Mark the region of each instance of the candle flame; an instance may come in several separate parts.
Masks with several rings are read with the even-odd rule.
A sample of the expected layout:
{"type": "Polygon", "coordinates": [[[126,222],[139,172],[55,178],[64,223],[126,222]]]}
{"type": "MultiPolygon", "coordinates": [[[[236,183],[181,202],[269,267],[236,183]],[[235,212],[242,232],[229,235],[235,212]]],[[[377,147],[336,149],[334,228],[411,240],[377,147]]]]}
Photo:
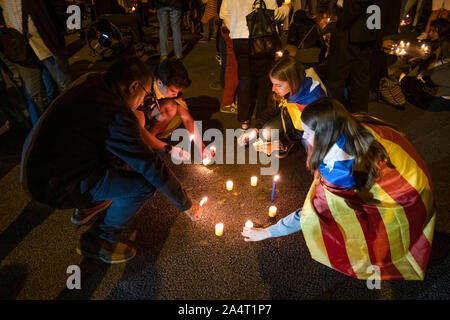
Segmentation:
{"type": "Polygon", "coordinates": [[[190,141],[193,141],[195,137],[195,135],[193,134],[191,135],[190,136],[190,141]]]}
{"type": "Polygon", "coordinates": [[[277,51],[276,54],[280,57],[284,56],[283,55],[283,52],[281,51],[277,51]]]}
{"type": "Polygon", "coordinates": [[[275,175],[273,179],[274,181],[278,181],[279,179],[279,175],[275,175]]]}
{"type": "Polygon", "coordinates": [[[208,199],[206,196],[205,197],[204,196],[200,202],[200,206],[204,206],[203,205],[208,199]]]}

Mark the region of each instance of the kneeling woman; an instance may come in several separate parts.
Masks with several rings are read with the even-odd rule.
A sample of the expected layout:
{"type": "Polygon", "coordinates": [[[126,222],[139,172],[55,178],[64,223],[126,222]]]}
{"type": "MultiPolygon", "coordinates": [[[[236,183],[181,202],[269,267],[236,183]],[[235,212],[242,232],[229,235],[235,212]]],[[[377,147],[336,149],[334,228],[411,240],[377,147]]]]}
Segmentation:
{"type": "MultiPolygon", "coordinates": [[[[240,136],[238,143],[242,146],[246,144],[262,129],[261,135],[267,142],[271,140],[270,146],[271,152],[278,150],[277,156],[284,158],[296,141],[300,141],[303,133],[300,118],[302,111],[311,103],[321,98],[326,97],[326,91],[325,87],[312,67],[305,70],[303,64],[294,58],[289,56],[282,58],[276,62],[269,73],[270,79],[273,85],[272,89],[275,94],[274,97],[278,102],[278,107],[270,109],[264,113],[256,123],[256,128],[250,129],[240,136]],[[272,141],[270,137],[270,129],[280,129],[279,141],[272,141]]],[[[258,151],[266,151],[265,147],[260,147],[258,151]]]]}
{"type": "Polygon", "coordinates": [[[326,98],[313,103],[302,113],[301,120],[305,139],[308,145],[307,166],[315,177],[302,208],[285,217],[276,224],[264,229],[244,228],[242,233],[246,241],[257,241],[272,237],[278,237],[302,230],[312,258],[349,276],[361,279],[373,278],[376,271],[380,279],[387,280],[403,279],[408,280],[424,280],[432,242],[435,220],[434,197],[430,175],[424,162],[404,136],[382,121],[363,114],[351,115],[338,101],[326,98]]]}

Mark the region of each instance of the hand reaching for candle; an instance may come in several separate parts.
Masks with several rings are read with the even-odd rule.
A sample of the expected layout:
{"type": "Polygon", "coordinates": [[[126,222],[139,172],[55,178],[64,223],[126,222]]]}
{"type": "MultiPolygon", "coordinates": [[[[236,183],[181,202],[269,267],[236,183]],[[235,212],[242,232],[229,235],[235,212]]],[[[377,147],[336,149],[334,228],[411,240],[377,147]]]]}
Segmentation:
{"type": "Polygon", "coordinates": [[[256,129],[249,129],[241,135],[238,139],[238,143],[240,146],[244,146],[246,145],[257,136],[258,130],[256,129]]]}
{"type": "Polygon", "coordinates": [[[182,161],[189,160],[190,158],[190,154],[182,149],[178,147],[173,147],[171,152],[170,153],[171,157],[175,160],[182,161]]]}
{"type": "Polygon", "coordinates": [[[201,215],[202,215],[203,209],[199,202],[195,200],[192,200],[192,204],[191,208],[185,211],[184,211],[189,217],[192,221],[196,221],[200,219],[201,215]]]}
{"type": "Polygon", "coordinates": [[[272,237],[268,228],[249,228],[245,227],[244,226],[243,231],[241,234],[246,238],[243,240],[247,242],[252,241],[261,241],[272,237]]]}
{"type": "Polygon", "coordinates": [[[273,142],[261,143],[257,145],[254,145],[255,150],[263,152],[269,155],[273,152],[280,149],[280,143],[279,141],[275,141],[273,142]]]}

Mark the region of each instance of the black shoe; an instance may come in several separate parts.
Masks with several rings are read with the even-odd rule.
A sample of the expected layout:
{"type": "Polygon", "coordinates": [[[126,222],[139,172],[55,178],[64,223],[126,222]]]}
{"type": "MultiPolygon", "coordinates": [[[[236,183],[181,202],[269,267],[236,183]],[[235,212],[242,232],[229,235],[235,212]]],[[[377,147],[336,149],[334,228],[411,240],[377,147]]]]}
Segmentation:
{"type": "Polygon", "coordinates": [[[79,209],[78,208],[74,209],[71,220],[72,223],[76,225],[83,225],[90,221],[91,219],[110,206],[112,202],[111,200],[107,200],[95,203],[95,205],[89,208],[79,209]]]}
{"type": "Polygon", "coordinates": [[[122,242],[112,243],[95,236],[89,233],[84,233],[80,240],[79,245],[76,250],[78,254],[82,255],[88,258],[96,259],[108,264],[115,264],[127,262],[135,257],[136,253],[135,249],[122,242]]]}

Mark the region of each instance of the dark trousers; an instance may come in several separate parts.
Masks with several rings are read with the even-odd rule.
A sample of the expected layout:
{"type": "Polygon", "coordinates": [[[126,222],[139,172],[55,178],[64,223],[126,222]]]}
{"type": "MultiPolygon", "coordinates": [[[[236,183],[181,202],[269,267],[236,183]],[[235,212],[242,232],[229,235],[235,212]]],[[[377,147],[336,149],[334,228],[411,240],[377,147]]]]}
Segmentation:
{"type": "Polygon", "coordinates": [[[358,44],[348,42],[348,32],[337,31],[332,33],[328,66],[329,66],[327,77],[327,85],[330,90],[332,97],[344,104],[344,88],[346,87],[347,79],[349,79],[351,94],[351,102],[349,108],[351,112],[368,112],[368,106],[370,82],[370,69],[371,57],[374,43],[364,43],[358,44]]]}
{"type": "Polygon", "coordinates": [[[268,74],[273,62],[273,58],[268,57],[258,58],[250,58],[249,53],[249,39],[233,39],[233,46],[238,66],[238,78],[239,82],[238,87],[238,120],[242,122],[250,120],[254,111],[256,106],[256,119],[266,110],[268,94],[270,91],[270,80],[268,74]]]}
{"type": "Polygon", "coordinates": [[[404,93],[408,101],[412,104],[420,108],[430,111],[435,112],[446,111],[450,111],[450,100],[443,98],[439,96],[433,96],[428,93],[424,90],[424,85],[417,79],[413,77],[404,77],[401,82],[401,86],[404,93]]]}

